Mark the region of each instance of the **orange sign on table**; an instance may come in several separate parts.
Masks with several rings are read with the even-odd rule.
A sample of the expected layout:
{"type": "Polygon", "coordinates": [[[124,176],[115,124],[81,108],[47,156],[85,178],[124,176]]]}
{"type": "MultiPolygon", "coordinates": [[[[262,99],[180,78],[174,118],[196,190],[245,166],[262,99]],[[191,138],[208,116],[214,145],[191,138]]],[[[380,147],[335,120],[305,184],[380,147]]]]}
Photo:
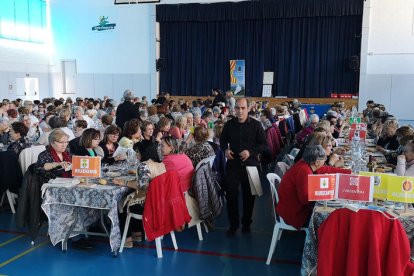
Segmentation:
{"type": "Polygon", "coordinates": [[[72,176],[75,177],[85,177],[96,178],[101,176],[101,158],[99,157],[81,156],[72,156],[72,176]]]}

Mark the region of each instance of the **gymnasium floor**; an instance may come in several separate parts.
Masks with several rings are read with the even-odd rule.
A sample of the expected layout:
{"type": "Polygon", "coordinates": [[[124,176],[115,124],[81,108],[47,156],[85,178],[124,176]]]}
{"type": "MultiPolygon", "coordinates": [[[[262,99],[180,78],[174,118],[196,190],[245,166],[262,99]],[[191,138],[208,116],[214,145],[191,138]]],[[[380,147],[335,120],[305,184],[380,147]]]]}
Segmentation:
{"type": "Polygon", "coordinates": [[[62,252],[60,243],[54,248],[46,236],[46,226],[32,248],[25,229],[17,229],[15,225],[15,218],[4,204],[0,211],[0,275],[132,275],[254,275],[299,275],[305,233],[293,232],[284,232],[273,256],[272,262],[268,267],[265,263],[270,245],[273,222],[270,207],[270,195],[268,183],[263,181],[264,195],[256,200],[252,229],[252,234],[244,235],[238,232],[236,236],[231,238],[226,238],[227,220],[227,213],[226,208],[217,222],[216,231],[208,233],[203,232],[204,240],[199,242],[195,228],[187,229],[180,233],[176,233],[178,251],[174,251],[169,235],[163,238],[163,259],[157,259],[154,242],[137,243],[133,249],[124,249],[123,253],[114,258],[110,252],[110,248],[107,240],[97,237],[91,237],[94,248],[90,250],[80,250],[72,248],[69,243],[67,253],[62,252]]]}

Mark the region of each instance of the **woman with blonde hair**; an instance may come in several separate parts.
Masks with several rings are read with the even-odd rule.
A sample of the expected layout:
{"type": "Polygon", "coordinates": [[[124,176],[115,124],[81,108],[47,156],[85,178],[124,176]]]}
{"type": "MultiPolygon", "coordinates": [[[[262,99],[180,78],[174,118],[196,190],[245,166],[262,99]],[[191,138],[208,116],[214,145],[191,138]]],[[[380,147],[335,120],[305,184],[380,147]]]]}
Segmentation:
{"type": "Polygon", "coordinates": [[[176,139],[183,139],[186,134],[187,136],[187,118],[183,116],[178,116],[176,119],[176,124],[173,128],[172,126],[169,132],[172,137],[176,139]]]}

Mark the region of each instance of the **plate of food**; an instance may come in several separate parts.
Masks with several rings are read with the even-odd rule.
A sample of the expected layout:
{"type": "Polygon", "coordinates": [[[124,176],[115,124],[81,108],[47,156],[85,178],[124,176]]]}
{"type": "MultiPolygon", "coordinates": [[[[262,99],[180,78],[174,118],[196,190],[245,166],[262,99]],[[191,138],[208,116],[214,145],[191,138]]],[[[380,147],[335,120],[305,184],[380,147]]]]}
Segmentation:
{"type": "MultiPolygon", "coordinates": [[[[327,201],[327,206],[332,207],[336,207],[338,208],[343,206],[344,204],[344,202],[336,200],[331,200],[327,201]]],[[[321,205],[324,205],[324,201],[318,201],[317,203],[321,205]]]]}
{"type": "Polygon", "coordinates": [[[136,177],[131,175],[129,175],[125,176],[117,177],[116,180],[127,181],[132,181],[136,179],[136,177]]]}
{"type": "Polygon", "coordinates": [[[376,167],[375,171],[378,172],[382,173],[391,172],[393,171],[393,168],[392,167],[384,166],[380,166],[376,167]]]}
{"type": "Polygon", "coordinates": [[[107,173],[107,176],[113,178],[121,176],[121,172],[113,171],[111,171],[107,173]]]}

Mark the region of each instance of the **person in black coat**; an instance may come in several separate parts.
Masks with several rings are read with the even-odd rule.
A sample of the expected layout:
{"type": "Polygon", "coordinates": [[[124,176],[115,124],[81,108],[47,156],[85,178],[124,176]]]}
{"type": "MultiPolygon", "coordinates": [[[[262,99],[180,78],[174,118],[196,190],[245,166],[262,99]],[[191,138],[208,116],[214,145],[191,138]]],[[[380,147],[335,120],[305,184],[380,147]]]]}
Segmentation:
{"type": "Polygon", "coordinates": [[[226,100],[224,96],[220,90],[216,88],[212,90],[212,95],[215,97],[213,101],[212,106],[218,106],[219,102],[226,103],[226,100]]]}
{"type": "Polygon", "coordinates": [[[100,131],[92,128],[90,128],[85,130],[84,131],[81,136],[79,142],[79,147],[76,152],[72,153],[73,155],[82,156],[98,156],[95,150],[99,145],[100,141],[100,131]]]}
{"type": "Polygon", "coordinates": [[[139,108],[135,105],[132,102],[132,101],[134,97],[134,93],[130,90],[126,90],[123,95],[124,101],[124,102],[119,105],[116,112],[116,125],[122,129],[123,129],[125,122],[126,122],[132,119],[140,119],[140,115],[139,108]]]}
{"type": "Polygon", "coordinates": [[[133,149],[138,153],[140,157],[140,161],[142,162],[146,161],[150,159],[156,162],[160,162],[161,161],[158,153],[158,141],[155,139],[154,134],[154,126],[151,122],[147,121],[146,121],[141,125],[142,137],[143,139],[139,142],[135,143],[133,149]]]}

